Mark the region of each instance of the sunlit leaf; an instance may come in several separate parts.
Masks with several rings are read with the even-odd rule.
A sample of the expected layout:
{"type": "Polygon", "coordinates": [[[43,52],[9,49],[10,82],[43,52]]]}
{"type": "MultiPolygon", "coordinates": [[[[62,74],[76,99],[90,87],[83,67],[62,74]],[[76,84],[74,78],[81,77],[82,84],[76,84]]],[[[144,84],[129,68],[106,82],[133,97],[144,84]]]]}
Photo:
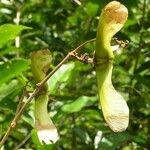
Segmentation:
{"type": "Polygon", "coordinates": [[[73,62],[70,63],[62,65],[59,69],[48,81],[49,90],[51,94],[54,94],[58,89],[61,84],[62,83],[67,84],[67,81],[71,78],[72,72],[75,66],[75,63],[73,62]]]}
{"type": "Polygon", "coordinates": [[[12,78],[17,76],[28,68],[28,64],[29,65],[27,60],[23,59],[19,58],[21,59],[15,59],[11,61],[5,62],[4,64],[0,64],[0,84],[1,84],[8,81],[8,80],[12,79],[12,78]]]}
{"type": "Polygon", "coordinates": [[[86,7],[87,12],[90,16],[95,15],[99,7],[99,5],[95,3],[89,2],[88,2],[85,7],[86,7]]]}
{"type": "Polygon", "coordinates": [[[10,109],[10,111],[15,111],[17,103],[14,101],[16,96],[21,91],[23,87],[22,83],[21,85],[17,80],[12,80],[10,83],[6,84],[2,84],[0,87],[0,108],[3,109],[10,109]]]}
{"type": "Polygon", "coordinates": [[[96,97],[91,97],[83,96],[81,97],[80,97],[76,100],[71,103],[63,105],[62,109],[64,112],[68,112],[71,113],[80,111],[83,107],[87,106],[89,103],[94,102],[96,101],[96,97]]]}
{"type": "Polygon", "coordinates": [[[119,145],[120,145],[127,141],[128,140],[130,140],[132,138],[131,135],[130,135],[126,132],[122,133],[112,133],[105,136],[104,136],[102,140],[99,144],[99,148],[102,150],[106,150],[107,149],[112,150],[116,150],[118,146],[119,145]]]}
{"type": "Polygon", "coordinates": [[[2,25],[0,27],[0,38],[1,36],[0,41],[0,48],[4,46],[6,44],[7,44],[8,41],[11,40],[15,39],[18,34],[23,30],[27,29],[31,29],[31,28],[21,25],[6,24],[2,25]]]}

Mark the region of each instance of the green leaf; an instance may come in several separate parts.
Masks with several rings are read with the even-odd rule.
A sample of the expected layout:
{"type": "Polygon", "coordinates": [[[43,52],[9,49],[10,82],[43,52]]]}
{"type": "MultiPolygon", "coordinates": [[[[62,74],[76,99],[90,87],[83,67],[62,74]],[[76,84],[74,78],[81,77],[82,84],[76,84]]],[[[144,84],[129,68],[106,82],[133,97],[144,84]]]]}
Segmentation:
{"type": "Polygon", "coordinates": [[[8,43],[9,40],[11,40],[15,39],[18,34],[23,30],[27,29],[31,29],[31,28],[21,25],[6,24],[2,25],[0,27],[0,38],[1,36],[0,41],[0,48],[1,48],[8,43]]]}
{"type": "Polygon", "coordinates": [[[89,16],[94,16],[96,14],[99,7],[99,5],[94,3],[88,2],[85,7],[86,7],[87,12],[89,16]]]}
{"type": "Polygon", "coordinates": [[[101,150],[105,150],[107,149],[112,150],[116,150],[119,145],[121,145],[121,143],[123,143],[130,139],[131,139],[131,135],[128,134],[130,133],[124,132],[120,133],[111,133],[105,136],[104,137],[100,143],[99,142],[99,147],[101,150]]]}
{"type": "Polygon", "coordinates": [[[143,85],[147,86],[148,89],[150,86],[150,82],[149,78],[145,78],[144,76],[139,75],[135,75],[135,77],[139,83],[143,84],[143,85]]]}
{"type": "Polygon", "coordinates": [[[90,104],[91,103],[95,102],[96,101],[96,97],[91,97],[84,96],[80,97],[76,100],[71,103],[63,105],[62,110],[65,112],[72,113],[80,111],[82,108],[90,104]]]}
{"type": "Polygon", "coordinates": [[[18,75],[27,69],[29,64],[28,65],[28,61],[24,59],[14,59],[14,60],[6,62],[5,63],[0,65],[0,84],[4,83],[8,81],[14,77],[18,76],[18,75]]]}
{"type": "Polygon", "coordinates": [[[136,72],[134,73],[138,74],[142,72],[147,70],[148,72],[149,68],[150,60],[149,60],[145,62],[136,70],[136,72]]]}
{"type": "Polygon", "coordinates": [[[16,52],[21,50],[21,48],[19,48],[12,46],[9,45],[8,47],[4,47],[1,49],[0,50],[0,56],[7,54],[15,54],[16,52]]]}
{"type": "Polygon", "coordinates": [[[73,129],[77,137],[79,137],[81,141],[87,144],[88,142],[89,144],[91,140],[87,132],[81,128],[80,127],[76,127],[73,129]]]}
{"type": "Polygon", "coordinates": [[[19,80],[12,80],[10,83],[6,84],[2,84],[0,87],[0,107],[1,111],[3,109],[8,109],[12,111],[15,111],[17,103],[14,101],[16,96],[17,95],[19,94],[23,87],[24,86],[17,81],[19,80]]]}
{"type": "Polygon", "coordinates": [[[66,83],[67,85],[67,82],[70,78],[72,74],[72,72],[75,67],[75,63],[73,62],[70,63],[62,65],[56,73],[48,80],[48,84],[49,90],[51,94],[55,94],[58,88],[58,85],[59,87],[61,83],[64,83],[64,87],[66,83]]]}
{"type": "Polygon", "coordinates": [[[14,93],[15,88],[18,84],[17,80],[12,80],[11,82],[7,84],[3,84],[0,88],[0,101],[5,97],[12,93],[13,91],[14,93]]]}
{"type": "Polygon", "coordinates": [[[32,140],[34,144],[36,149],[39,150],[44,150],[42,147],[42,146],[38,138],[38,137],[37,133],[35,129],[33,129],[31,133],[32,135],[32,140]]]}

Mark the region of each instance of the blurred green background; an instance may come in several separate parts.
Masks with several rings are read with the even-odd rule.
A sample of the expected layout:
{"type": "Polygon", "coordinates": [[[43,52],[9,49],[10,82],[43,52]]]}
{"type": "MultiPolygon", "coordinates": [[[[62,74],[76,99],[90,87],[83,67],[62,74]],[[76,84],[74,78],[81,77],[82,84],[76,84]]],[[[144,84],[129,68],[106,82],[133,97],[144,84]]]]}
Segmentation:
{"type": "MultiPolygon", "coordinates": [[[[99,100],[97,92],[97,86],[95,72],[93,66],[88,64],[84,64],[75,60],[71,59],[59,69],[49,81],[49,91],[50,99],[48,109],[51,117],[58,129],[60,135],[60,139],[55,145],[45,145],[41,146],[36,139],[34,128],[34,118],[33,114],[34,106],[34,101],[29,104],[26,109],[17,126],[5,144],[5,150],[19,149],[56,150],[150,150],[150,69],[150,62],[150,1],[148,0],[119,0],[129,9],[129,16],[124,28],[115,37],[121,40],[129,40],[128,46],[115,55],[114,67],[112,79],[115,88],[123,95],[127,102],[130,109],[130,121],[128,129],[124,132],[120,133],[115,133],[110,130],[105,122],[101,111],[98,106],[99,100]]],[[[63,59],[68,52],[72,50],[85,41],[96,37],[96,30],[101,9],[111,0],[44,0],[1,0],[0,3],[0,90],[0,140],[5,133],[10,122],[14,116],[16,108],[24,87],[28,83],[27,87],[28,95],[30,95],[35,87],[35,82],[33,78],[30,66],[30,60],[31,52],[41,49],[47,48],[51,51],[53,58],[52,69],[63,59]],[[19,26],[14,25],[19,23],[19,26]]],[[[91,57],[95,49],[95,43],[90,43],[83,48],[81,53],[88,53],[91,57]]]]}

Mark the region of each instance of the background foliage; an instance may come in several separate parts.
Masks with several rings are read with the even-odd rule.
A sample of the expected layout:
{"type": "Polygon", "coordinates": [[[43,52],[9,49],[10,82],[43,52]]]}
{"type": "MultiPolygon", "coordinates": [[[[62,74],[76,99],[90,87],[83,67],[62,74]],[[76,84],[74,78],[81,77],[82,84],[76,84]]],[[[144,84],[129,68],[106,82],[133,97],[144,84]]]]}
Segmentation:
{"type": "MultiPolygon", "coordinates": [[[[102,113],[98,105],[98,100],[96,79],[94,69],[92,65],[85,64],[72,60],[69,61],[60,68],[49,81],[49,90],[50,98],[48,110],[59,131],[60,139],[56,144],[48,147],[39,145],[33,129],[34,125],[34,119],[33,115],[34,105],[33,101],[26,109],[16,128],[8,139],[5,145],[5,150],[20,149],[46,149],[69,150],[92,150],[96,149],[105,150],[146,150],[150,149],[150,84],[150,74],[149,70],[150,62],[150,54],[149,50],[150,44],[150,5],[149,0],[120,0],[129,10],[129,17],[125,26],[121,32],[115,36],[122,40],[128,40],[129,44],[127,48],[123,49],[120,53],[116,53],[113,74],[113,84],[121,93],[126,99],[130,109],[130,122],[127,131],[120,133],[113,133],[107,126],[103,118],[102,113]]],[[[44,48],[49,48],[53,57],[53,62],[50,69],[55,67],[69,51],[73,49],[83,42],[89,39],[95,38],[99,15],[101,10],[110,0],[83,0],[79,2],[78,0],[59,0],[55,1],[49,0],[16,0],[1,0],[0,7],[0,98],[0,139],[4,134],[9,124],[15,113],[16,108],[24,86],[28,81],[27,91],[32,92],[35,86],[30,67],[30,56],[31,52],[44,48]],[[16,26],[16,13],[20,13],[20,26],[16,26]],[[15,45],[15,39],[18,34],[20,37],[20,46],[15,45]]],[[[95,44],[88,44],[82,51],[82,53],[88,52],[91,56],[95,48],[95,44]]]]}

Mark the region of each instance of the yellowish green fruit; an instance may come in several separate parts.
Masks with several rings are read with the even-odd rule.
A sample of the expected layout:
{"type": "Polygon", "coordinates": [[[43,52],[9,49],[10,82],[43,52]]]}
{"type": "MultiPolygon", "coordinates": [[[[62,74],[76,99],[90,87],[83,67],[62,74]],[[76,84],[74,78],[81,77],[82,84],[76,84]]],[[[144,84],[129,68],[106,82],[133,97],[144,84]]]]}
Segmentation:
{"type": "MultiPolygon", "coordinates": [[[[35,127],[37,131],[38,137],[41,143],[43,143],[43,142],[47,144],[54,143],[58,140],[59,136],[58,135],[57,130],[55,126],[49,116],[47,109],[48,102],[48,98],[47,83],[43,88],[38,94],[35,98],[35,127]]],[[[49,50],[46,49],[44,50],[37,51],[32,53],[31,60],[31,66],[33,74],[34,77],[37,83],[42,81],[46,76],[46,74],[50,66],[52,59],[51,54],[49,50]]]]}
{"type": "Polygon", "coordinates": [[[112,74],[113,64],[114,57],[112,48],[111,47],[111,40],[114,35],[122,28],[127,19],[128,15],[128,11],[126,7],[119,2],[115,1],[112,1],[105,6],[100,16],[97,31],[96,42],[95,63],[96,73],[98,85],[98,90],[100,99],[100,103],[104,117],[109,127],[115,132],[119,132],[123,131],[127,128],[129,121],[129,110],[125,100],[124,99],[114,88],[112,84],[111,78],[112,74]]]}

